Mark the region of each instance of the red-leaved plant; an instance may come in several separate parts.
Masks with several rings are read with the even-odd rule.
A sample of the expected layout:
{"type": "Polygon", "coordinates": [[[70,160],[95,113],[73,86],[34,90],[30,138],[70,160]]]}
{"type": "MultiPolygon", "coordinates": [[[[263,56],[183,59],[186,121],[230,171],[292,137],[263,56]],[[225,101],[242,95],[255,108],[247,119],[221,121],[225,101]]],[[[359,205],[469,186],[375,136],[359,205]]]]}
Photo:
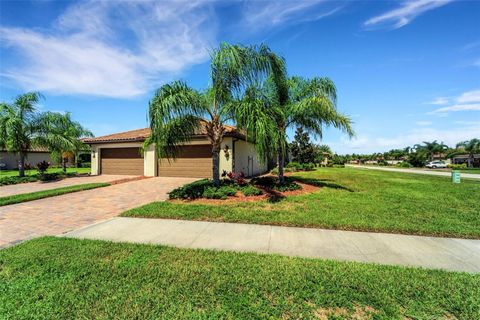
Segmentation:
{"type": "Polygon", "coordinates": [[[230,180],[239,185],[243,185],[247,184],[247,181],[246,181],[244,172],[234,173],[236,172],[228,172],[228,174],[225,170],[222,174],[222,177],[226,177],[230,180]]]}

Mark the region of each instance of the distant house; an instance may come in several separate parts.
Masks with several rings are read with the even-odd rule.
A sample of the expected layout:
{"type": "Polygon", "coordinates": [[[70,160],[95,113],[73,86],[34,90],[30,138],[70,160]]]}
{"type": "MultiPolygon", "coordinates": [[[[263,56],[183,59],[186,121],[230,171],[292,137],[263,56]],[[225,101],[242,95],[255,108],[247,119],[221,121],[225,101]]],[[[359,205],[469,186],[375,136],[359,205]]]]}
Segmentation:
{"type": "MultiPolygon", "coordinates": [[[[44,161],[51,162],[52,160],[49,151],[45,148],[33,148],[28,151],[26,158],[25,164],[27,168],[30,167],[35,167],[37,163],[44,161]]],[[[7,170],[18,169],[18,165],[20,158],[18,153],[12,153],[5,150],[0,150],[0,170],[7,170]]]]}
{"type": "MultiPolygon", "coordinates": [[[[451,162],[453,164],[467,164],[468,166],[469,155],[467,154],[459,154],[461,155],[456,155],[452,157],[451,162]]],[[[474,154],[474,158],[473,165],[475,167],[480,167],[480,154],[474,154]]]]}

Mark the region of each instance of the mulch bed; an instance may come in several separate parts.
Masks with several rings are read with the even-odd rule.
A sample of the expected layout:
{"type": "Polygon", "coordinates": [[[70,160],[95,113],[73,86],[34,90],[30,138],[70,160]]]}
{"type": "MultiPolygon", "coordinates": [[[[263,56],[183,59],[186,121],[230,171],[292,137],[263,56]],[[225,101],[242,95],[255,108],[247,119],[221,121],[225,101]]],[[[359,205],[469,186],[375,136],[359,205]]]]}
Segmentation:
{"type": "Polygon", "coordinates": [[[239,191],[235,196],[229,197],[225,200],[217,199],[211,199],[201,198],[190,200],[179,200],[181,199],[168,200],[175,203],[183,203],[206,204],[210,204],[219,205],[227,203],[252,202],[264,200],[267,200],[271,202],[275,202],[280,200],[288,196],[313,193],[313,192],[318,191],[320,187],[302,183],[295,182],[303,188],[297,190],[281,192],[256,186],[264,192],[264,194],[257,196],[245,196],[239,191]]]}

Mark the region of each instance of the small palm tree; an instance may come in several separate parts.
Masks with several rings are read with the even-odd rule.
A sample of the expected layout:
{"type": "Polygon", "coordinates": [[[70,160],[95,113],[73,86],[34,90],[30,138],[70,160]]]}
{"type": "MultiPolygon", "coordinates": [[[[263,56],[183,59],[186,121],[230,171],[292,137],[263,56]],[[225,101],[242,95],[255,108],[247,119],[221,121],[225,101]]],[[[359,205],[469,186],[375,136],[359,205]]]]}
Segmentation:
{"type": "Polygon", "coordinates": [[[25,176],[25,161],[28,151],[34,147],[44,147],[50,150],[70,150],[78,143],[77,138],[70,134],[66,127],[60,125],[66,119],[64,115],[50,112],[40,113],[36,112],[36,106],[43,97],[40,93],[35,92],[31,92],[18,96],[12,104],[4,103],[0,103],[0,148],[4,148],[9,152],[18,153],[20,157],[19,162],[19,177],[25,176]]]}
{"type": "Polygon", "coordinates": [[[148,115],[152,132],[151,136],[145,141],[144,147],[154,143],[160,158],[176,158],[181,146],[192,139],[192,136],[204,127],[207,136],[212,146],[212,157],[213,181],[215,185],[219,185],[220,180],[219,165],[219,157],[221,145],[226,129],[226,122],[235,121],[235,108],[242,97],[248,84],[265,74],[268,69],[268,61],[265,57],[270,50],[264,46],[253,46],[247,47],[222,43],[218,49],[212,51],[210,69],[210,87],[204,91],[197,91],[181,81],[176,81],[162,86],[155,94],[149,105],[148,115]]]}
{"type": "Polygon", "coordinates": [[[78,122],[72,120],[71,113],[68,112],[64,114],[52,112],[45,112],[40,119],[41,127],[41,133],[38,138],[38,143],[49,147],[50,151],[61,155],[61,160],[63,171],[66,172],[66,166],[69,157],[77,157],[78,152],[86,149],[86,145],[81,140],[80,138],[93,137],[93,133],[85,128],[78,122]]]}
{"type": "Polygon", "coordinates": [[[337,98],[335,84],[329,78],[318,78],[306,79],[298,77],[288,78],[284,60],[270,51],[269,56],[270,76],[262,85],[248,88],[243,102],[240,107],[235,110],[239,113],[237,117],[239,125],[247,130],[255,140],[258,154],[265,159],[275,153],[277,158],[279,183],[284,183],[284,164],[287,151],[287,129],[293,127],[301,127],[311,134],[322,137],[324,126],[332,126],[342,130],[350,136],[354,135],[350,119],[337,111],[336,106],[337,98]]]}
{"type": "Polygon", "coordinates": [[[474,160],[474,156],[476,153],[480,153],[480,139],[475,138],[470,140],[469,140],[458,143],[456,147],[458,148],[462,147],[469,155],[468,163],[468,167],[473,167],[474,160]]]}

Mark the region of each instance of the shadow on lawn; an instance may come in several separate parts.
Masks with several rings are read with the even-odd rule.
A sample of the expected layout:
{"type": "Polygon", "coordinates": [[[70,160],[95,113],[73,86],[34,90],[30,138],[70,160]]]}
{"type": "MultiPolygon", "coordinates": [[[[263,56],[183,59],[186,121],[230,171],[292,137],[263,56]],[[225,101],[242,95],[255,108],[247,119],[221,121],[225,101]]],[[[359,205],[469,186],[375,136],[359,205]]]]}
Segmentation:
{"type": "Polygon", "coordinates": [[[329,182],[333,180],[327,179],[321,179],[309,178],[294,176],[296,177],[292,177],[292,179],[298,182],[311,185],[313,186],[330,188],[344,190],[350,192],[354,192],[354,190],[332,182],[329,182]]]}

